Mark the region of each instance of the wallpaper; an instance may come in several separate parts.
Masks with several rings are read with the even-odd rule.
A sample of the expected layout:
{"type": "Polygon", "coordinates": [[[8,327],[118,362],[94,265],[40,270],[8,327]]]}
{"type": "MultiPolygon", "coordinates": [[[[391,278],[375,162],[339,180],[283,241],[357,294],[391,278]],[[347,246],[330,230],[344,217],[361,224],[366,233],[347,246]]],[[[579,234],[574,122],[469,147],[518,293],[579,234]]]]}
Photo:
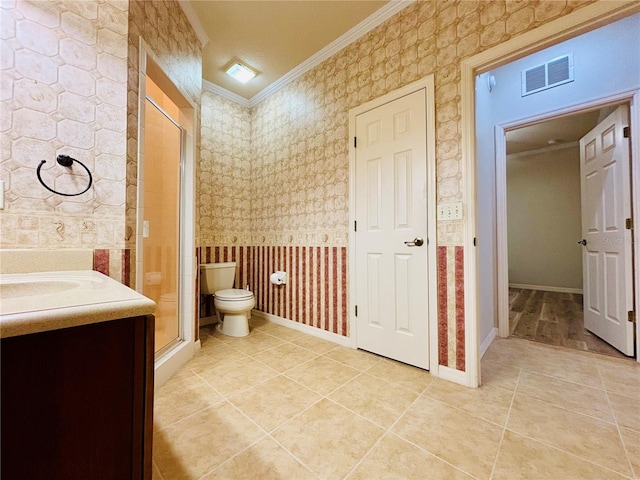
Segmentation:
{"type": "MultiPolygon", "coordinates": [[[[254,247],[253,268],[263,271],[290,265],[302,269],[302,262],[282,263],[296,247],[318,250],[321,261],[334,246],[340,252],[348,246],[348,144],[348,114],[351,109],[431,74],[435,77],[437,204],[461,202],[464,198],[461,162],[460,64],[461,60],[568,13],[592,1],[510,1],[433,0],[413,3],[379,26],[251,109],[250,203],[251,207],[251,242],[244,248],[254,247]],[[255,258],[255,247],[285,253],[273,263],[272,257],[255,258]]],[[[460,370],[465,370],[464,268],[463,225],[463,220],[437,222],[438,260],[438,311],[440,364],[460,370]]],[[[326,325],[309,316],[303,317],[277,303],[283,294],[260,278],[256,286],[260,310],[323,329],[326,325]]],[[[329,272],[323,267],[305,270],[304,281],[312,285],[325,285],[328,293],[345,291],[348,259],[336,261],[336,269],[345,269],[344,277],[331,278],[334,268],[329,253],[329,272]]],[[[349,335],[348,314],[340,308],[336,315],[337,334],[349,335]]],[[[209,238],[200,245],[223,248],[231,245],[230,238],[209,238]]],[[[299,279],[294,289],[301,291],[303,285],[299,279]]],[[[315,253],[305,261],[315,261],[315,253]]],[[[212,162],[223,161],[214,155],[212,162]]],[[[226,224],[224,214],[219,222],[226,224]]],[[[225,202],[220,197],[212,202],[225,202]]]]}
{"type": "Polygon", "coordinates": [[[126,43],[128,2],[88,0],[81,2],[58,1],[42,2],[3,1],[0,5],[2,48],[0,59],[1,109],[0,179],[6,183],[5,208],[0,214],[0,248],[121,248],[124,241],[126,113],[127,90],[126,43]],[[88,184],[87,173],[76,163],[70,169],[56,164],[57,154],[69,155],[85,164],[93,174],[93,186],[81,196],[60,196],[49,191],[37,181],[36,170],[42,160],[46,161],[41,170],[43,181],[54,190],[65,193],[75,193],[84,190],[88,184]]]}

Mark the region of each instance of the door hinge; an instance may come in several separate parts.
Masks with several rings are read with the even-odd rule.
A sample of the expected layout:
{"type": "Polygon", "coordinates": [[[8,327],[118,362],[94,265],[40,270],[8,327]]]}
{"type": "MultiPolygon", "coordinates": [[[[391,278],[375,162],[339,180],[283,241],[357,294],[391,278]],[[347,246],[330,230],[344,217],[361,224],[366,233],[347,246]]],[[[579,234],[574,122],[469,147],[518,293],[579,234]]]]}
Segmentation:
{"type": "Polygon", "coordinates": [[[473,241],[473,245],[474,247],[477,246],[477,237],[474,237],[473,241]]]}
{"type": "Polygon", "coordinates": [[[626,229],[630,230],[633,229],[633,219],[631,218],[627,218],[625,222],[625,225],[626,229]]]}
{"type": "Polygon", "coordinates": [[[357,232],[357,221],[354,221],[354,231],[357,232]]]}
{"type": "Polygon", "coordinates": [[[354,137],[354,148],[357,148],[357,137],[354,137]]]}
{"type": "Polygon", "coordinates": [[[635,311],[628,311],[628,321],[632,323],[635,323],[636,321],[636,316],[635,311]]]}
{"type": "Polygon", "coordinates": [[[355,309],[355,315],[357,318],[358,312],[358,308],[356,304],[355,309]]]}
{"type": "Polygon", "coordinates": [[[630,128],[631,127],[627,126],[623,128],[623,137],[626,138],[630,138],[630,128]]]}

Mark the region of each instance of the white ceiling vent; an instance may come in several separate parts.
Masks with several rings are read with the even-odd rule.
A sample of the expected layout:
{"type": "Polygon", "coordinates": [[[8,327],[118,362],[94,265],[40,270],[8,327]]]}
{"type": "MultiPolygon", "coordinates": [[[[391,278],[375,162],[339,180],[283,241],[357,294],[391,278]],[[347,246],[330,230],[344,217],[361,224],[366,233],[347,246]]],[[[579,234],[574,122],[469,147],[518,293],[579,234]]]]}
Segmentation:
{"type": "Polygon", "coordinates": [[[527,69],[522,71],[522,96],[528,95],[573,81],[573,58],[572,54],[568,54],[549,61],[541,65],[527,69]]]}

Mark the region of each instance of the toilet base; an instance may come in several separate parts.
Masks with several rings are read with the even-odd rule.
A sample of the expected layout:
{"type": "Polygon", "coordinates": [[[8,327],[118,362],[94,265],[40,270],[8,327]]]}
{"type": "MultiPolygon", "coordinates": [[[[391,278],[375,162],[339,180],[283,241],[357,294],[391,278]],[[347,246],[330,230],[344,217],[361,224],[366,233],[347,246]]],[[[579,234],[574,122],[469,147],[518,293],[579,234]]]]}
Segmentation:
{"type": "Polygon", "coordinates": [[[223,314],[223,321],[217,325],[217,329],[222,333],[229,336],[238,337],[243,337],[249,335],[250,331],[249,330],[247,315],[245,314],[223,314]]]}

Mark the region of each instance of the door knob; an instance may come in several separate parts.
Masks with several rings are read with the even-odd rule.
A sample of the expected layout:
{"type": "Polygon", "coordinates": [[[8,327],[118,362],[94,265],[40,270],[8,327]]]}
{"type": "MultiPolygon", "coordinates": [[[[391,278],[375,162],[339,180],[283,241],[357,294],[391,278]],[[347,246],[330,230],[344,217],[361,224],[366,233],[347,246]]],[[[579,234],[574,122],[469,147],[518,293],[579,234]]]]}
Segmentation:
{"type": "Polygon", "coordinates": [[[582,240],[577,242],[577,243],[582,245],[585,246],[586,246],[587,242],[586,239],[582,239],[582,240]]]}
{"type": "Polygon", "coordinates": [[[419,237],[417,237],[412,241],[405,241],[404,244],[410,247],[417,246],[423,246],[424,242],[423,238],[419,237]]]}

